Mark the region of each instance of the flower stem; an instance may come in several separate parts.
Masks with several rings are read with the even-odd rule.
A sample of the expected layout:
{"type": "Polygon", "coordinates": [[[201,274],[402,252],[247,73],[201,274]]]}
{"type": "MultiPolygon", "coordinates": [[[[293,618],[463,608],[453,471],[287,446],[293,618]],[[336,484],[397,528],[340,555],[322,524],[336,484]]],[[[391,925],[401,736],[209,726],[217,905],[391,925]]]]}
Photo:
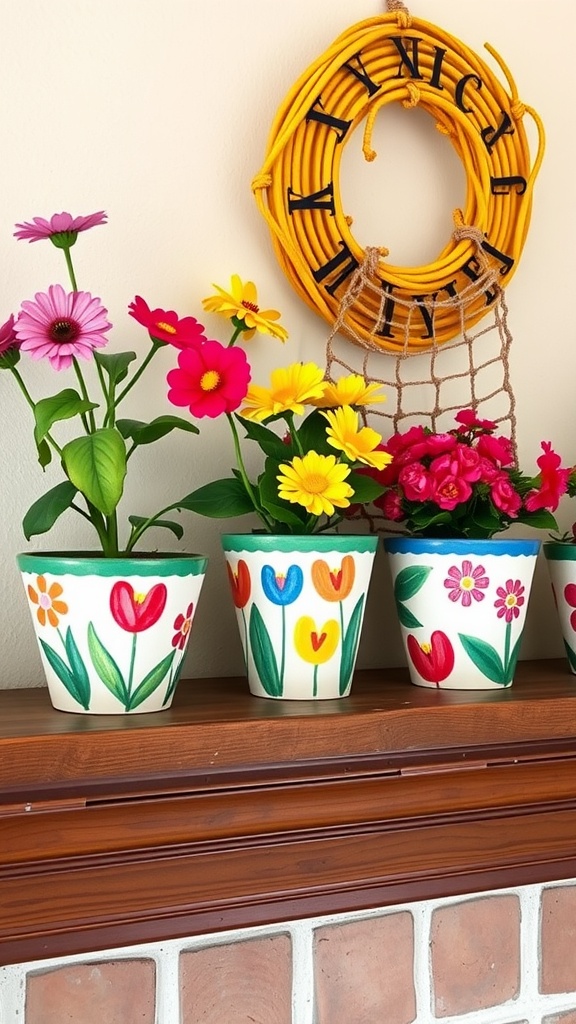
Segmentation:
{"type": "MultiPolygon", "coordinates": [[[[35,412],[35,403],[31,397],[25,383],[18,370],[14,367],[12,367],[11,372],[16,380],[24,397],[32,411],[35,412]]],[[[54,440],[50,433],[45,434],[46,440],[50,443],[59,456],[62,454],[60,446],[54,440]]]]}
{"type": "MultiPolygon", "coordinates": [[[[87,389],[81,369],[76,358],[74,358],[73,363],[77,378],[79,383],[82,396],[85,401],[89,402],[90,400],[87,389]]],[[[96,426],[94,415],[91,409],[86,415],[86,413],[81,416],[84,427],[87,434],[94,433],[96,426]]]]}
{"type": "Polygon", "coordinates": [[[504,660],[505,679],[507,678],[509,667],[510,650],[511,642],[511,634],[512,622],[510,621],[506,623],[505,637],[504,660]]]}
{"type": "Polygon", "coordinates": [[[164,343],[152,340],[151,348],[139,368],[134,374],[131,380],[115,399],[114,405],[117,408],[141,376],[160,347],[164,347],[164,343]]]}
{"type": "Polygon", "coordinates": [[[237,464],[243,484],[255,511],[268,530],[273,529],[273,523],[259,504],[256,497],[255,491],[248,478],[242,457],[240,443],[235,423],[231,413],[226,413],[231,428],[237,464]]]}
{"type": "Polygon", "coordinates": [[[131,655],[127,688],[128,694],[128,700],[126,708],[127,712],[129,709],[130,701],[132,694],[135,661],[137,641],[137,634],[134,633],[132,641],[131,655]]]}
{"type": "Polygon", "coordinates": [[[73,291],[77,293],[78,288],[69,247],[64,247],[63,250],[71,283],[73,291]]]}
{"type": "Polygon", "coordinates": [[[227,347],[232,347],[235,343],[238,338],[243,332],[243,327],[239,326],[235,328],[235,329],[229,342],[227,347]]]}

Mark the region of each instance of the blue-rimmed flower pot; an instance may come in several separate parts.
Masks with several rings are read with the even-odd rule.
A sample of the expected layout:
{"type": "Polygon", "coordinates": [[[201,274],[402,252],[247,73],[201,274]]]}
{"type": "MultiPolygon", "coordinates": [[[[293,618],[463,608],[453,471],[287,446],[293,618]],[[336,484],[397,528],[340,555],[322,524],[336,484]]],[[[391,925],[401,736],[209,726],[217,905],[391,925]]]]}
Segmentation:
{"type": "Polygon", "coordinates": [[[452,689],[496,689],[511,686],[519,653],[531,586],[540,542],[521,539],[470,540],[466,539],[440,540],[425,538],[385,538],[384,544],[391,570],[395,600],[411,681],[418,686],[452,689]]]}
{"type": "Polygon", "coordinates": [[[570,669],[572,673],[576,674],[576,544],[566,544],[555,542],[546,542],[542,545],[557,610],[563,640],[570,669]]]}
{"type": "Polygon", "coordinates": [[[375,554],[378,543],[378,537],[325,534],[304,536],[257,534],[227,534],[222,539],[232,596],[236,609],[250,692],[259,697],[296,700],[343,698],[350,693],[375,554]]]}
{"type": "Polygon", "coordinates": [[[96,553],[20,553],[17,557],[28,599],[52,704],[57,710],[90,714],[120,714],[153,712],[167,709],[171,704],[188,646],[191,628],[206,570],[207,559],[202,555],[147,554],[106,558],[96,553]]]}

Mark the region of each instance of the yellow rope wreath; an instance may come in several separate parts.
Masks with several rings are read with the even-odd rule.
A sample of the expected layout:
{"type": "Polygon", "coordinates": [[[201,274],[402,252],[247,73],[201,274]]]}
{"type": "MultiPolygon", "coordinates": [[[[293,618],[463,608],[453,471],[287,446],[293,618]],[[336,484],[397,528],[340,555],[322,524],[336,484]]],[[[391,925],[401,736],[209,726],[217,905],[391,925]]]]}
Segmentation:
{"type": "Polygon", "coordinates": [[[251,184],[256,201],[271,230],[274,248],[282,269],[301,298],[331,324],[339,317],[341,329],[355,341],[391,351],[423,349],[450,340],[462,331],[464,306],[466,324],[482,319],[499,291],[485,282],[509,281],[521,255],[530,220],[533,187],[544,153],[544,129],[536,112],[520,102],[509,69],[489,44],[485,47],[502,69],[510,91],[510,96],[486,64],[462,42],[433,25],[410,16],[403,4],[388,0],[393,12],[356,24],[342,34],[291,88],[272,125],[264,165],[251,184]],[[454,211],[455,231],[434,263],[410,268],[385,263],[389,251],[376,245],[365,252],[350,233],[351,218],[343,211],[338,185],[342,148],[356,127],[365,120],[363,148],[365,159],[374,160],[371,138],[374,121],[381,106],[398,101],[408,109],[418,105],[435,118],[437,129],[448,136],[466,170],[467,186],[465,209],[454,211]],[[360,289],[342,317],[342,298],[359,270],[365,280],[367,269],[373,287],[360,289]],[[535,120],[539,145],[533,167],[522,120],[526,112],[535,120]],[[428,329],[433,316],[433,333],[412,321],[415,300],[428,310],[428,329]]]}

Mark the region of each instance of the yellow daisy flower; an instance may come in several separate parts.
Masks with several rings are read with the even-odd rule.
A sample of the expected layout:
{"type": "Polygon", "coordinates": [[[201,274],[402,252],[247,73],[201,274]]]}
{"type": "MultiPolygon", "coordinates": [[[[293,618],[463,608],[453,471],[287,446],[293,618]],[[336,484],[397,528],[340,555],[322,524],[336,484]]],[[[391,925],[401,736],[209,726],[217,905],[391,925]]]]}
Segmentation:
{"type": "Polygon", "coordinates": [[[328,421],[327,438],[329,444],[345,454],[348,459],[353,462],[361,462],[380,470],[391,461],[392,457],[388,452],[375,450],[382,440],[380,433],[365,425],[359,429],[359,414],[350,406],[344,406],[332,411],[321,412],[322,416],[328,421]]]}
{"type": "Polygon", "coordinates": [[[271,374],[271,388],[254,385],[249,386],[246,398],[246,404],[241,410],[239,415],[252,420],[260,421],[270,416],[284,413],[290,411],[297,415],[303,415],[305,411],[305,404],[312,404],[313,399],[321,398],[325,385],[324,370],[313,363],[296,363],[289,366],[273,370],[271,374]]]}
{"type": "Polygon", "coordinates": [[[337,463],[336,457],[332,455],[327,456],[311,451],[302,457],[297,456],[289,463],[278,466],[281,472],[277,477],[279,484],[279,497],[294,504],[301,504],[312,515],[326,514],[329,518],[334,514],[335,508],[347,508],[350,504],[349,498],[353,496],[353,489],[345,481],[350,472],[350,466],[337,463]]]}
{"type": "Polygon", "coordinates": [[[256,331],[273,336],[283,342],[287,339],[288,333],[285,328],[275,322],[280,319],[281,314],[274,309],[260,310],[257,300],[257,290],[255,284],[250,281],[243,283],[238,275],[232,275],[229,293],[217,285],[213,285],[218,294],[207,297],[202,302],[205,311],[221,313],[228,318],[233,318],[244,323],[243,334],[246,339],[252,338],[256,331]]]}
{"type": "Polygon", "coordinates": [[[379,403],[386,401],[386,396],[377,394],[380,389],[381,385],[376,383],[367,383],[362,375],[354,374],[341,377],[336,383],[327,382],[323,397],[319,400],[314,400],[311,404],[321,408],[334,408],[340,406],[364,406],[379,403]]]}

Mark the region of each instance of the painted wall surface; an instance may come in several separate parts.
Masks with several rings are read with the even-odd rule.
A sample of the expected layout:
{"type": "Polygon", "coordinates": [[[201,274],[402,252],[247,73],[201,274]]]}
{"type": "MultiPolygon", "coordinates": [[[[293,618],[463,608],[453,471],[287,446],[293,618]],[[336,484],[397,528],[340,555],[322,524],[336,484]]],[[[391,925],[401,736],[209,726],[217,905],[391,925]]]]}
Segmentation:
{"type": "MultiPolygon", "coordinates": [[[[127,314],[127,304],[139,293],[152,305],[199,317],[213,336],[229,340],[225,320],[202,312],[201,299],[236,273],[257,283],[263,307],[278,307],[291,337],[285,347],[260,334],[250,344],[254,380],[266,384],[270,368],[302,358],[324,363],[328,326],[296,297],[276,261],[266,225],[257,210],[250,186],[262,163],[271,120],[292,84],[346,27],[383,12],[383,0],[227,0],[201,5],[182,0],[29,0],[2,4],[0,42],[1,92],[0,323],[36,292],[65,279],[62,256],[47,241],[30,245],[13,239],[14,223],[66,210],[76,215],[106,209],[110,223],[81,236],[75,250],[79,286],[101,297],[114,325],[110,350],[146,351],[146,334],[127,314]]],[[[571,372],[574,365],[573,246],[576,224],[573,184],[572,100],[576,90],[576,68],[573,57],[576,11],[572,0],[550,0],[544,12],[538,0],[415,0],[411,13],[440,25],[480,53],[488,40],[509,63],[522,100],[537,109],[547,129],[547,153],[536,186],[531,228],[521,262],[507,291],[512,335],[511,378],[517,401],[519,452],[525,468],[533,467],[541,439],[551,440],[569,462],[576,462],[575,418],[571,372]]],[[[430,118],[402,110],[380,113],[375,134],[377,161],[362,162],[360,132],[348,144],[341,185],[360,242],[388,246],[396,264],[413,265],[433,259],[451,234],[453,209],[464,202],[465,174],[448,141],[435,132],[430,118]]],[[[37,464],[30,417],[8,373],[0,376],[1,459],[0,486],[2,625],[0,632],[1,687],[38,686],[39,660],[32,637],[26,600],[15,566],[15,554],[26,547],[19,523],[32,501],[60,479],[54,466],[43,475],[37,464]]],[[[233,456],[225,422],[203,421],[200,437],[172,435],[141,454],[126,488],[125,511],[149,511],[229,470],[233,456]]],[[[196,619],[187,675],[240,674],[241,653],[219,545],[222,529],[247,528],[244,521],[224,523],[186,515],[183,548],[208,553],[211,564],[196,619]]],[[[379,555],[362,640],[359,667],[401,664],[402,657],[384,557],[379,555]]],[[[522,657],[560,656],[562,647],[544,564],[538,567],[522,657]]],[[[124,414],[145,419],[168,412],[165,378],[175,353],[164,349],[124,414]]],[[[35,538],[33,548],[86,548],[92,543],[82,519],[69,512],[47,538],[35,538]]],[[[37,398],[73,384],[75,378],[36,362],[27,368],[30,392],[37,398]]],[[[567,501],[559,514],[564,528],[576,517],[567,501]]]]}

